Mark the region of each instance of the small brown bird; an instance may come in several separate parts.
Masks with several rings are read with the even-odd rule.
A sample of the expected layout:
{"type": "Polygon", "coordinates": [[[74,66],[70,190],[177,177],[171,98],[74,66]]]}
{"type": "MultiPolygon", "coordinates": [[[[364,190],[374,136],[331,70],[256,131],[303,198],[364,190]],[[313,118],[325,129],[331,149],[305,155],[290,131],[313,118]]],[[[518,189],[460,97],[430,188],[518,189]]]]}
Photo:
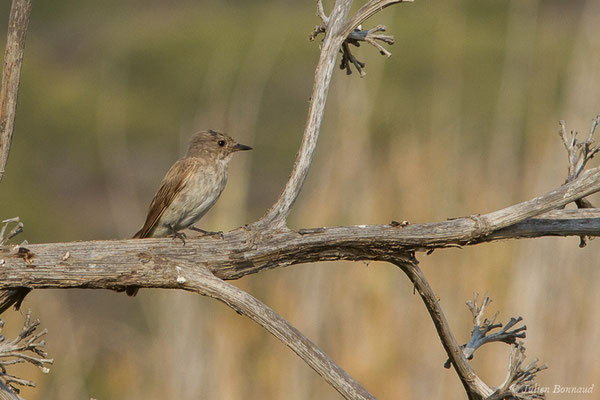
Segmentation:
{"type": "MultiPolygon", "coordinates": [[[[142,228],[135,234],[133,238],[166,237],[171,235],[175,238],[181,238],[185,242],[185,234],[178,232],[194,225],[215,203],[224,189],[228,178],[228,165],[234,152],[253,149],[248,146],[240,144],[224,133],[209,130],[196,133],[191,137],[186,155],[177,161],[166,174],[157,193],[152,200],[146,220],[142,228]]],[[[133,296],[137,293],[138,287],[127,287],[126,291],[128,295],[133,296]]]]}

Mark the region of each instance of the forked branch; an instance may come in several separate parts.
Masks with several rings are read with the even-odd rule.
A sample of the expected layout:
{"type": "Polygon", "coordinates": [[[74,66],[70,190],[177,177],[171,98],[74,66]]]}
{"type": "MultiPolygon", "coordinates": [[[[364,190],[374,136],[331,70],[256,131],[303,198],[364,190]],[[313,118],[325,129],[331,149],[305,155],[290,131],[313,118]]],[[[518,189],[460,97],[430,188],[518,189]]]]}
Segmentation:
{"type": "MultiPolygon", "coordinates": [[[[15,385],[35,387],[35,383],[29,380],[14,376],[7,373],[6,366],[22,363],[30,363],[40,368],[45,373],[49,372],[48,364],[53,364],[53,359],[48,358],[47,354],[43,349],[45,346],[45,341],[41,338],[47,334],[47,329],[37,332],[37,330],[40,324],[40,320],[31,321],[31,311],[27,312],[22,331],[12,340],[8,342],[4,336],[0,336],[0,381],[14,393],[19,393],[19,389],[15,385]]],[[[0,333],[4,324],[0,319],[0,333]]]]}
{"type": "Polygon", "coordinates": [[[13,218],[7,219],[2,221],[2,226],[0,229],[0,247],[6,243],[11,239],[17,235],[23,232],[23,224],[18,216],[13,218]],[[7,228],[13,223],[15,224],[7,233],[7,228]]]}
{"type": "Polygon", "coordinates": [[[490,400],[513,399],[523,400],[538,399],[545,399],[545,393],[537,390],[537,386],[534,381],[537,375],[537,373],[547,368],[546,364],[540,365],[536,364],[539,360],[535,359],[527,365],[523,365],[525,358],[525,348],[522,342],[517,342],[512,345],[507,376],[504,383],[487,399],[490,400]]]}
{"type": "Polygon", "coordinates": [[[307,120],[301,145],[289,179],[276,202],[258,222],[252,225],[256,230],[286,229],[286,220],[291,208],[298,196],[308,174],[316,146],[323,117],[328,92],[338,50],[342,44],[346,36],[342,35],[353,0],[337,0],[328,19],[327,33],[321,47],[320,57],[315,72],[313,86],[307,120]]]}
{"type": "Polygon", "coordinates": [[[567,179],[567,182],[571,181],[579,176],[584,169],[586,165],[600,150],[600,144],[594,144],[594,136],[596,129],[600,123],[600,116],[597,116],[593,121],[588,137],[583,141],[578,140],[578,131],[570,131],[570,134],[567,134],[566,123],[562,119],[559,123],[561,127],[559,134],[566,149],[568,154],[569,164],[569,171],[567,179]]]}
{"type": "MultiPolygon", "coordinates": [[[[600,150],[600,145],[594,143],[594,136],[596,129],[600,123],[600,116],[597,116],[593,121],[588,137],[582,142],[577,139],[578,131],[571,131],[569,136],[567,133],[566,124],[564,120],[558,121],[561,127],[559,133],[568,155],[569,165],[568,174],[566,182],[570,182],[580,176],[586,165],[600,150]]],[[[581,198],[574,201],[578,208],[594,208],[593,204],[585,198],[581,198]]],[[[582,248],[587,245],[588,236],[582,235],[580,238],[580,247],[582,248]]]]}
{"type": "MultiPolygon", "coordinates": [[[[322,25],[316,27],[311,38],[322,32],[326,33],[321,48],[319,61],[315,71],[313,86],[308,114],[302,141],[290,176],[283,190],[275,203],[260,220],[253,224],[252,228],[256,230],[277,230],[286,228],[286,220],[291,208],[298,196],[308,174],[316,146],[323,117],[328,92],[337,54],[352,32],[365,20],[380,10],[390,5],[413,0],[399,0],[393,1],[371,0],[357,11],[352,17],[348,17],[353,0],[337,0],[329,16],[325,15],[322,0],[317,0],[317,15],[322,19],[322,25]]],[[[363,34],[360,30],[352,40],[357,43],[361,39],[373,44],[377,40],[391,42],[394,38],[377,34],[385,28],[380,27],[363,34]]]]}
{"type": "MultiPolygon", "coordinates": [[[[485,316],[485,312],[487,307],[491,301],[487,293],[481,303],[478,302],[478,293],[475,293],[473,301],[467,301],[467,305],[472,313],[474,327],[469,342],[461,347],[466,358],[471,360],[475,351],[486,343],[497,342],[503,342],[508,344],[512,344],[516,343],[517,338],[526,338],[525,330],[528,328],[524,325],[511,330],[511,328],[521,321],[522,317],[515,318],[511,317],[504,327],[502,327],[502,323],[495,323],[498,313],[497,311],[489,321],[485,316]],[[500,331],[490,333],[492,330],[502,328],[500,331]]],[[[447,360],[443,367],[450,368],[450,360],[447,360]]]]}
{"type": "MultiPolygon", "coordinates": [[[[365,42],[376,48],[380,54],[388,57],[392,56],[390,52],[377,41],[390,45],[394,43],[394,36],[380,34],[379,32],[385,32],[387,28],[383,25],[379,25],[374,28],[363,30],[361,24],[367,19],[375,13],[390,5],[405,2],[412,2],[412,0],[402,0],[400,1],[371,1],[367,3],[353,16],[348,20],[343,36],[345,39],[340,50],[342,54],[342,58],[340,64],[340,69],[345,69],[348,76],[352,73],[352,64],[359,73],[361,77],[365,76],[364,68],[366,64],[358,60],[351,51],[350,46],[360,47],[360,42],[365,42]]],[[[328,31],[329,17],[326,16],[323,6],[322,0],[317,0],[317,14],[322,21],[321,25],[316,25],[308,40],[314,40],[320,33],[324,33],[328,31]]]]}

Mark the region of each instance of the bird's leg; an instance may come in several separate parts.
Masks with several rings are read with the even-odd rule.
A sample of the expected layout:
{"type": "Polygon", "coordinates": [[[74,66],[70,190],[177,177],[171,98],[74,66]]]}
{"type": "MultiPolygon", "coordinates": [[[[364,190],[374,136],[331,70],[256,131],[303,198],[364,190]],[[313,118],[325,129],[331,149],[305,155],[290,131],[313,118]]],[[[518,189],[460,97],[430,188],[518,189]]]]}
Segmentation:
{"type": "Polygon", "coordinates": [[[172,225],[169,225],[169,227],[172,233],[171,236],[173,236],[173,240],[177,239],[177,238],[181,240],[182,242],[185,247],[187,235],[183,232],[179,232],[174,229],[172,225]]]}
{"type": "Polygon", "coordinates": [[[193,226],[188,227],[188,229],[201,233],[206,236],[213,236],[218,235],[222,240],[223,238],[223,232],[221,231],[213,232],[204,230],[196,227],[192,225],[193,226]]]}

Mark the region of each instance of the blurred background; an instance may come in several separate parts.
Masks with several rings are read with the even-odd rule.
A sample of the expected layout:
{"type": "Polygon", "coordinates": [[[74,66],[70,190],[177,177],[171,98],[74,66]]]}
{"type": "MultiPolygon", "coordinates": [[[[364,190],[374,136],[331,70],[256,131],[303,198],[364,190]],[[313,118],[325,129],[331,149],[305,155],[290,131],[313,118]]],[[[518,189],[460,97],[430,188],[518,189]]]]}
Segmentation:
{"type": "MultiPolygon", "coordinates": [[[[26,231],[17,238],[31,243],[128,238],[142,225],[148,205],[168,167],[181,155],[192,132],[208,128],[222,130],[256,149],[233,159],[227,189],[199,225],[206,230],[229,230],[258,219],[275,200],[287,179],[302,135],[319,47],[306,39],[318,21],[313,1],[60,1],[34,2],[22,72],[16,127],[6,175],[0,185],[0,218],[21,217],[26,231]]],[[[364,25],[386,24],[396,41],[387,60],[366,44],[354,51],[367,65],[365,78],[335,71],[315,162],[288,224],[293,228],[357,224],[389,223],[392,219],[422,223],[495,210],[554,189],[566,179],[567,157],[557,134],[559,118],[567,120],[567,127],[586,134],[600,109],[600,3],[596,0],[471,0],[419,1],[387,8],[364,25]]],[[[175,291],[145,289],[135,299],[114,292],[87,290],[36,290],[24,302],[49,330],[47,349],[56,362],[47,376],[31,365],[10,370],[37,382],[38,387],[21,392],[26,399],[339,399],[339,395],[295,355],[256,324],[211,299],[175,291]]],[[[383,399],[465,399],[464,391],[455,373],[442,367],[446,357],[429,316],[404,274],[390,264],[337,262],[281,268],[233,281],[282,314],[375,395],[383,399]]],[[[472,324],[465,302],[475,291],[491,295],[490,315],[499,310],[501,322],[519,314],[527,325],[526,354],[549,365],[536,382],[541,386],[600,386],[600,268],[600,243],[593,241],[580,250],[578,238],[546,238],[496,243],[419,255],[422,267],[438,296],[459,342],[467,341],[472,324]]],[[[491,386],[505,380],[509,346],[492,343],[475,354],[474,368],[491,386]]],[[[19,332],[25,312],[5,313],[7,337],[19,332]]],[[[6,32],[10,1],[0,2],[0,32],[6,32]]]]}

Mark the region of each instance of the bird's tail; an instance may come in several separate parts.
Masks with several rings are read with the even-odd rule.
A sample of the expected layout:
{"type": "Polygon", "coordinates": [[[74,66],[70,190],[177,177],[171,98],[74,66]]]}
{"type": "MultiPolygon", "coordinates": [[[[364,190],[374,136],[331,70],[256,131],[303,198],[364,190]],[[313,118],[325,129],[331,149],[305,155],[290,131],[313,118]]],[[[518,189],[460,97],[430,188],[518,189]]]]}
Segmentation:
{"type": "Polygon", "coordinates": [[[25,297],[31,290],[30,288],[20,287],[19,288],[4,290],[0,291],[0,314],[4,313],[8,309],[12,306],[18,311],[25,297]]]}
{"type": "Polygon", "coordinates": [[[133,236],[134,240],[136,238],[144,238],[145,236],[143,235],[143,231],[144,231],[143,227],[133,236]]]}

